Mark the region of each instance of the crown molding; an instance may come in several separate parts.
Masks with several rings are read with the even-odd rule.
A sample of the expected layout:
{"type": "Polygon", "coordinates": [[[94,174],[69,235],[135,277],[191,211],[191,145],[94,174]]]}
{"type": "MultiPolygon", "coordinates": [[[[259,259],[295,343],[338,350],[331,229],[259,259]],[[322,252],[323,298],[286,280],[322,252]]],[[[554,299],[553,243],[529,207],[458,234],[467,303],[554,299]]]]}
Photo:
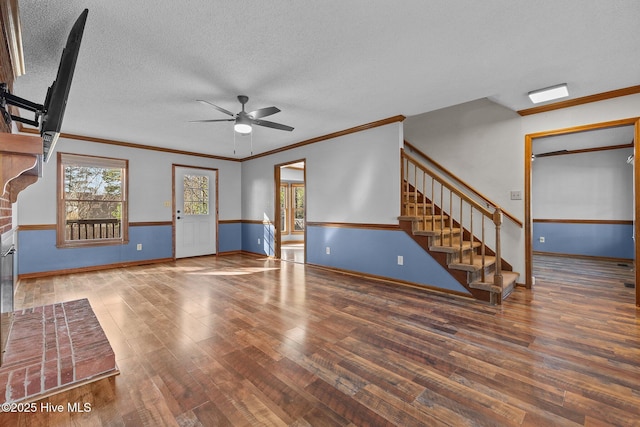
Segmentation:
{"type": "Polygon", "coordinates": [[[397,122],[402,122],[407,118],[402,115],[397,115],[395,116],[365,124],[317,137],[306,140],[290,145],[262,153],[241,159],[242,161],[254,159],[270,155],[315,143],[358,132],[397,122]]]}
{"type": "MultiPolygon", "coordinates": [[[[221,160],[240,162],[266,156],[311,144],[377,127],[397,122],[402,122],[406,117],[402,115],[398,115],[389,118],[380,120],[351,128],[307,140],[263,153],[248,157],[242,158],[234,158],[166,148],[134,143],[106,139],[66,133],[61,133],[59,137],[70,139],[127,147],[132,148],[143,149],[168,153],[186,155],[221,160]]],[[[37,129],[24,127],[19,122],[18,127],[19,133],[36,134],[40,135],[37,129]]]]}
{"type": "MultiPolygon", "coordinates": [[[[128,142],[114,140],[66,133],[61,133],[59,137],[69,139],[85,141],[125,147],[132,148],[156,151],[174,154],[187,155],[191,156],[222,160],[233,161],[237,162],[242,161],[242,159],[220,156],[188,151],[172,149],[128,142]]],[[[19,132],[33,134],[39,134],[38,130],[33,128],[26,128],[18,124],[19,132]]]]}
{"type": "Polygon", "coordinates": [[[630,95],[640,93],[640,85],[629,87],[606,92],[558,102],[517,111],[520,116],[524,116],[542,113],[559,109],[562,109],[584,104],[630,95]]]}

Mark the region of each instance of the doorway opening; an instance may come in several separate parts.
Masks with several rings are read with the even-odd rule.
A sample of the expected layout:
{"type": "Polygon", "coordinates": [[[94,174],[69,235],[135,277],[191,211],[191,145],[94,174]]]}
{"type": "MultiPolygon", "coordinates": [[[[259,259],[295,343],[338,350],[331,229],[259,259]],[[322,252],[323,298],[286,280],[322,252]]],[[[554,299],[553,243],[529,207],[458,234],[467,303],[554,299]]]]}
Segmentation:
{"type": "Polygon", "coordinates": [[[305,159],[275,166],[275,220],[276,234],[275,257],[285,261],[305,263],[306,257],[306,174],[305,159]]]}
{"type": "MultiPolygon", "coordinates": [[[[620,266],[627,261],[630,269],[634,269],[639,252],[639,232],[637,226],[640,214],[635,198],[635,192],[640,180],[640,171],[628,160],[634,158],[640,146],[637,142],[640,129],[638,118],[627,119],[525,135],[525,218],[526,286],[530,289],[535,279],[533,275],[534,255],[606,260],[620,266]]],[[[640,294],[636,285],[635,296],[636,305],[640,305],[640,294]]],[[[636,268],[632,275],[639,283],[639,274],[636,268]]],[[[620,286],[630,287],[626,282],[620,286]]]]}

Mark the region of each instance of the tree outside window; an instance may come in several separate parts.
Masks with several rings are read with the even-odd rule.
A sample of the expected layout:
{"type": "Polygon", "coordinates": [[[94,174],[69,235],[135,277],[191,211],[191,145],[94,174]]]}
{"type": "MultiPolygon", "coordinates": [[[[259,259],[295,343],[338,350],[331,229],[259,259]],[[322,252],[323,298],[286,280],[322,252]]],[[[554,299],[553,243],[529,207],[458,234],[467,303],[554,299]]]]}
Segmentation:
{"type": "Polygon", "coordinates": [[[304,184],[292,184],[292,211],[293,216],[292,221],[293,221],[292,230],[293,233],[300,233],[304,232],[305,224],[305,188],[304,184]]]}
{"type": "Polygon", "coordinates": [[[209,215],[209,177],[205,175],[185,175],[183,180],[184,198],[184,215],[209,215]]]}
{"type": "Polygon", "coordinates": [[[57,246],[78,246],[125,243],[127,239],[127,202],[126,191],[127,161],[125,160],[61,153],[58,156],[59,172],[58,176],[60,192],[58,211],[57,246]]]}
{"type": "Polygon", "coordinates": [[[288,191],[289,187],[288,184],[281,184],[280,187],[280,230],[282,234],[289,234],[289,230],[287,222],[288,216],[289,218],[288,212],[289,208],[288,197],[289,192],[288,191]]]}

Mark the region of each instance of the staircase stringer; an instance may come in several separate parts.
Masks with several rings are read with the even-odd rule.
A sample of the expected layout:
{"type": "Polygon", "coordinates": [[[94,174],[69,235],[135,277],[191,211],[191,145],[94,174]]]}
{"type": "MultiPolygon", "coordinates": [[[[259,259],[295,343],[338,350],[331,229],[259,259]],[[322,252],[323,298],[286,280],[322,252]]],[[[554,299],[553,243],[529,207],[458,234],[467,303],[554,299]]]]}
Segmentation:
{"type": "Polygon", "coordinates": [[[485,290],[472,288],[469,286],[468,273],[458,270],[453,270],[449,268],[448,263],[447,254],[440,252],[434,252],[429,249],[428,238],[429,237],[416,235],[413,233],[411,221],[403,220],[399,221],[400,228],[404,231],[424,250],[437,262],[457,281],[466,289],[470,292],[474,299],[490,302],[491,298],[490,292],[485,290]]]}

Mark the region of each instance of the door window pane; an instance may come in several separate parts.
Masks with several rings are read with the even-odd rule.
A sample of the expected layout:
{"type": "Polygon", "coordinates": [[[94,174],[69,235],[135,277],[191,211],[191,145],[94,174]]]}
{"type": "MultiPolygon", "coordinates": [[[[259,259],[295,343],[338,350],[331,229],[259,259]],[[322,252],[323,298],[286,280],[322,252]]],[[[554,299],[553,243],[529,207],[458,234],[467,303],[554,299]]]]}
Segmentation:
{"type": "Polygon", "coordinates": [[[183,180],[184,196],[184,215],[209,215],[209,177],[205,175],[185,175],[183,180]]]}

